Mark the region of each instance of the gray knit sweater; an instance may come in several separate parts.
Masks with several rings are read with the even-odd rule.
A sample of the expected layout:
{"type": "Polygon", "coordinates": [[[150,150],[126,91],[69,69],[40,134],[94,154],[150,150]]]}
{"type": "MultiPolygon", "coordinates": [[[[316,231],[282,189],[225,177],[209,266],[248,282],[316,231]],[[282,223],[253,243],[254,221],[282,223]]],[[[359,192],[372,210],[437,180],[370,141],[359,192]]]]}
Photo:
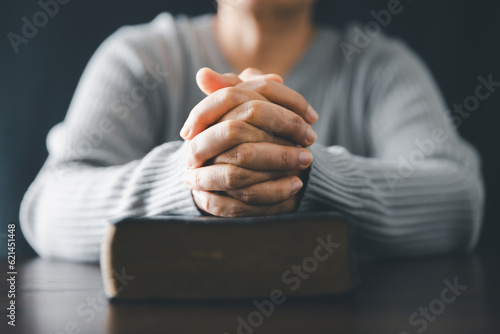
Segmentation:
{"type": "MultiPolygon", "coordinates": [[[[319,113],[321,119],[313,126],[318,134],[317,142],[310,148],[314,160],[299,211],[336,210],[354,219],[359,250],[372,255],[420,255],[471,249],[477,242],[481,224],[484,195],[477,153],[460,138],[450,122],[439,90],[422,62],[400,42],[383,37],[374,38],[361,52],[345,56],[340,45],[354,42],[348,28],[345,33],[322,28],[304,56],[285,79],[285,84],[301,93],[319,113]]],[[[98,261],[102,233],[110,218],[161,214],[200,215],[181,177],[185,170],[186,143],[179,137],[180,128],[192,109],[204,96],[197,87],[195,77],[196,71],[205,65],[219,72],[234,72],[214,39],[212,14],[196,18],[176,17],[164,13],[148,24],[122,28],[106,40],[91,59],[81,79],[65,120],[50,131],[47,140],[49,157],[23,199],[20,215],[22,229],[28,241],[40,255],[82,261],[98,261]]]]}

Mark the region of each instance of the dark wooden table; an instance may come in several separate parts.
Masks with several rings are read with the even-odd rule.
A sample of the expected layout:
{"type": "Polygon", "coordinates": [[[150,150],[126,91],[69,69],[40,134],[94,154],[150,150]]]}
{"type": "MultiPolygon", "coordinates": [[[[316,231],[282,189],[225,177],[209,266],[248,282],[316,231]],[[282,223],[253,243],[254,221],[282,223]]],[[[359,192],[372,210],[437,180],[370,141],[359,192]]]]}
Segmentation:
{"type": "Polygon", "coordinates": [[[485,256],[470,254],[408,260],[389,260],[367,263],[360,266],[362,283],[356,291],[341,297],[330,297],[289,300],[275,308],[271,316],[260,318],[251,300],[198,302],[144,302],[140,303],[108,302],[103,297],[99,266],[41,260],[40,258],[25,259],[17,264],[18,276],[16,300],[16,328],[8,327],[5,312],[8,305],[6,279],[7,265],[3,258],[0,266],[1,280],[1,308],[0,333],[58,334],[63,333],[114,333],[118,334],[135,333],[231,333],[271,333],[275,334],[344,333],[394,334],[411,333],[495,334],[500,332],[500,256],[485,256]],[[247,319],[253,313],[255,327],[238,330],[238,317],[247,319]],[[446,286],[459,284],[455,292],[446,286]]]}

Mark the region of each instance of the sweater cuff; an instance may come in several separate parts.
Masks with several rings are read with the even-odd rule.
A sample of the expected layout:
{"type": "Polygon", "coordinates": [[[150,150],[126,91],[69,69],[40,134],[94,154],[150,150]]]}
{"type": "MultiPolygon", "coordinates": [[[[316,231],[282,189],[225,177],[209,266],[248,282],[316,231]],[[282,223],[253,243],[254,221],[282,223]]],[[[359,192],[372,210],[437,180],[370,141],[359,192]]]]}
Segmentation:
{"type": "Polygon", "coordinates": [[[359,194],[365,191],[363,184],[366,183],[355,163],[355,159],[345,148],[338,146],[327,147],[316,144],[308,148],[313,156],[313,161],[310,169],[308,181],[302,198],[297,211],[302,212],[334,211],[343,212],[347,210],[362,210],[364,205],[358,200],[359,194]]]}
{"type": "Polygon", "coordinates": [[[160,145],[143,158],[136,168],[128,183],[119,211],[123,217],[138,216],[172,215],[193,216],[201,216],[193,200],[191,191],[183,182],[183,175],[187,169],[186,163],[187,151],[189,148],[189,142],[175,141],[177,142],[170,142],[160,145]]]}

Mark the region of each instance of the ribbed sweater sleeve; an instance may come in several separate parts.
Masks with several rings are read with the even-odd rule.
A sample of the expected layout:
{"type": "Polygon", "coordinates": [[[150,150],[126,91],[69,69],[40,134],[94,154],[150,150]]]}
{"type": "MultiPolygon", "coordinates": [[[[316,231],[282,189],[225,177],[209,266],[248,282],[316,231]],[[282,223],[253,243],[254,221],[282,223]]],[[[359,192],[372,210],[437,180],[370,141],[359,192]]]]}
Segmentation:
{"type": "Polygon", "coordinates": [[[89,63],[82,77],[65,120],[52,129],[47,140],[49,158],[26,194],[22,203],[20,216],[23,232],[32,246],[41,256],[62,258],[79,261],[98,261],[103,230],[110,219],[128,216],[137,216],[163,214],[186,215],[200,215],[193,202],[191,192],[181,181],[185,168],[185,153],[187,145],[181,141],[161,142],[162,128],[165,121],[164,114],[170,112],[158,101],[163,101],[167,75],[148,62],[149,57],[141,58],[148,50],[137,52],[136,47],[123,36],[130,32],[121,30],[101,45],[89,63]]]}
{"type": "Polygon", "coordinates": [[[384,42],[380,47],[386,50],[370,50],[372,57],[359,61],[359,68],[366,68],[367,74],[362,76],[362,82],[352,84],[363,90],[365,113],[359,127],[359,136],[369,143],[371,153],[368,157],[355,155],[342,146],[313,145],[310,149],[314,156],[307,187],[298,211],[334,210],[352,217],[361,252],[371,255],[393,256],[424,255],[471,249],[477,243],[481,224],[484,193],[480,172],[479,158],[474,149],[460,139],[455,129],[447,119],[447,113],[437,87],[425,67],[414,54],[398,42],[384,42]]]}

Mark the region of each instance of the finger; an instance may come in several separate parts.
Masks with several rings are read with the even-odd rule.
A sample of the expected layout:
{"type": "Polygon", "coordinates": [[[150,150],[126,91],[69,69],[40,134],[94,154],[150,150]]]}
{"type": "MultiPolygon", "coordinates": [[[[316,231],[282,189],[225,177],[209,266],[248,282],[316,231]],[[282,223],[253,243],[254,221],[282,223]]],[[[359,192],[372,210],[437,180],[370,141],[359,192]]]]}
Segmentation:
{"type": "Polygon", "coordinates": [[[288,171],[254,171],[242,168],[238,166],[227,164],[218,164],[189,170],[187,170],[183,176],[183,181],[189,188],[194,190],[217,191],[225,191],[236,190],[248,187],[258,183],[277,179],[288,176],[293,173],[288,171]]]}
{"type": "Polygon", "coordinates": [[[243,121],[270,132],[290,139],[294,143],[306,147],[311,145],[315,142],[317,135],[310,125],[305,122],[301,117],[287,109],[273,103],[264,101],[253,100],[242,104],[233,109],[222,117],[220,121],[233,120],[238,120],[243,121]]]}
{"type": "Polygon", "coordinates": [[[296,198],[292,197],[284,202],[275,205],[263,206],[255,206],[244,203],[234,198],[210,192],[193,190],[192,192],[194,201],[199,209],[212,215],[220,217],[238,217],[259,216],[293,212],[295,210],[296,202],[296,198]]]}
{"type": "Polygon", "coordinates": [[[258,77],[263,76],[271,80],[273,80],[281,84],[285,83],[284,82],[282,77],[276,74],[268,74],[266,75],[261,71],[257,69],[253,68],[248,68],[238,75],[242,82],[243,81],[247,81],[255,79],[258,77]]]}
{"type": "MultiPolygon", "coordinates": [[[[314,110],[307,102],[302,95],[287,87],[265,76],[261,76],[247,82],[243,82],[235,86],[231,87],[222,88],[213,93],[203,100],[193,109],[181,130],[180,134],[183,139],[189,140],[205,129],[216,121],[231,109],[247,101],[253,100],[270,101],[279,104],[291,110],[301,116],[310,124],[314,123],[318,118],[317,114],[314,110]]],[[[204,70],[204,72],[209,72],[209,70],[204,70]]]]}
{"type": "MultiPolygon", "coordinates": [[[[209,68],[206,67],[201,69],[197,72],[196,79],[199,88],[207,95],[209,95],[220,89],[236,85],[244,81],[251,80],[264,75],[261,71],[253,68],[248,68],[239,75],[232,73],[221,74],[209,68]]],[[[277,82],[283,84],[283,79],[278,74],[268,74],[264,77],[277,82]]]]}
{"type": "Polygon", "coordinates": [[[277,204],[285,201],[299,192],[303,185],[302,181],[297,176],[291,176],[289,177],[285,177],[275,180],[271,180],[264,182],[258,183],[248,187],[236,190],[227,191],[226,194],[231,197],[239,200],[244,203],[254,205],[268,205],[277,204]]]}
{"type": "Polygon", "coordinates": [[[258,76],[260,76],[264,74],[263,72],[255,68],[249,67],[248,67],[238,75],[242,82],[243,81],[247,81],[252,79],[258,76]]]}
{"type": "Polygon", "coordinates": [[[180,134],[183,139],[188,140],[192,139],[208,127],[213,124],[229,111],[241,104],[251,100],[266,100],[263,96],[253,91],[236,87],[228,87],[219,90],[208,96],[195,106],[191,112],[181,130],[180,134]]]}
{"type": "Polygon", "coordinates": [[[196,79],[199,88],[207,95],[209,95],[218,90],[224,88],[237,85],[243,81],[237,75],[232,73],[224,74],[220,74],[216,72],[209,68],[206,67],[201,69],[197,72],[196,79]]]}
{"type": "Polygon", "coordinates": [[[244,143],[216,156],[213,160],[215,164],[232,164],[244,168],[254,170],[287,170],[291,171],[304,170],[308,168],[312,162],[313,158],[312,154],[306,148],[279,145],[271,143],[244,143]]]}
{"type": "Polygon", "coordinates": [[[290,145],[290,142],[245,122],[237,120],[228,120],[216,124],[205,130],[190,141],[190,148],[186,162],[189,168],[194,168],[202,166],[208,160],[218,155],[223,152],[243,143],[254,142],[269,142],[282,145],[290,145]]]}
{"type": "Polygon", "coordinates": [[[237,85],[237,87],[251,90],[256,92],[263,96],[270,101],[278,104],[294,112],[306,120],[310,125],[317,121],[318,115],[314,109],[301,94],[292,89],[265,76],[259,76],[251,80],[243,82],[237,85]]]}

